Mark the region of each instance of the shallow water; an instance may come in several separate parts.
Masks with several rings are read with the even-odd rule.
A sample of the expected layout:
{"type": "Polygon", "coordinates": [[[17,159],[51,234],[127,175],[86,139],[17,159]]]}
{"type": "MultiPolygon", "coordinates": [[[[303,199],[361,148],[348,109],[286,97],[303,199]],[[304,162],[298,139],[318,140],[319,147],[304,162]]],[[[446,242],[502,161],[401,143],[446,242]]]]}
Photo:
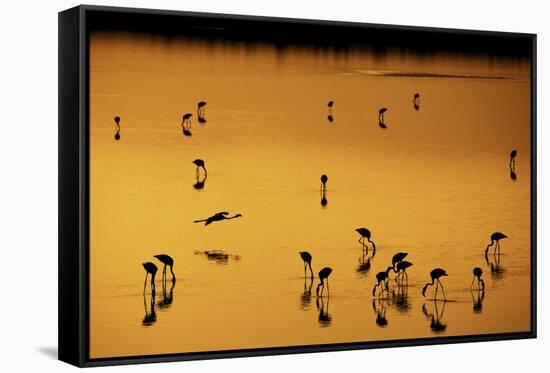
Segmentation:
{"type": "Polygon", "coordinates": [[[92,37],[90,47],[90,357],[102,357],[203,351],[527,331],[530,327],[530,95],[529,62],[482,57],[439,55],[424,57],[397,51],[381,55],[290,48],[282,52],[265,45],[254,46],[98,33],[92,37]],[[410,253],[409,286],[398,288],[392,280],[390,294],[382,300],[371,296],[376,273],[385,270],[398,250],[410,253]],[[145,273],[141,265],[161,252],[173,256],[177,282],[162,284],[159,270],[153,307],[150,289],[142,294],[145,273]],[[304,279],[299,250],[312,253],[314,273],[330,265],[330,296],[315,297],[318,280],[304,279]],[[450,275],[442,280],[449,303],[434,302],[431,288],[424,299],[420,292],[434,267],[443,267],[450,275]],[[502,231],[510,238],[501,241],[502,256],[483,257],[491,232],[502,231]],[[355,228],[368,227],[378,249],[364,258],[355,228]],[[476,302],[481,293],[469,291],[474,266],[482,267],[486,290],[480,306],[476,302]],[[220,211],[243,214],[242,218],[205,225],[192,223],[220,211]],[[208,172],[203,189],[195,189],[195,158],[204,158],[208,172]],[[222,250],[239,256],[216,262],[194,251],[222,250]],[[183,136],[180,124],[183,112],[194,112],[190,138],[183,136]],[[196,122],[196,102],[206,100],[206,124],[196,122]],[[511,150],[517,148],[516,181],[510,179],[509,156],[511,150]],[[321,206],[320,175],[327,174],[326,206],[321,206]],[[378,108],[385,107],[386,131],[378,127],[378,108]],[[121,117],[120,141],[114,141],[116,115],[121,117]],[[329,100],[335,100],[332,124],[327,120],[329,100]],[[420,110],[413,110],[413,93],[420,92],[420,110]],[[369,261],[370,268],[358,272],[360,264],[369,261]],[[498,260],[499,271],[491,272],[498,260]]]}

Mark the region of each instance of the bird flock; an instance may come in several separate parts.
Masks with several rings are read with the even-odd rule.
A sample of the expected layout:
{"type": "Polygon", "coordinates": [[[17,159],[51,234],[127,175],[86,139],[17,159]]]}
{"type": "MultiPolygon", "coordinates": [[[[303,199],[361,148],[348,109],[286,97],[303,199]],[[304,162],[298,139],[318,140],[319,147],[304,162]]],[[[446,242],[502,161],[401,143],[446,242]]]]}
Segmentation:
{"type": "MultiPolygon", "coordinates": [[[[383,271],[378,272],[375,277],[375,282],[372,290],[373,306],[377,314],[377,324],[384,327],[387,323],[385,316],[385,309],[383,305],[377,304],[376,299],[382,299],[389,296],[390,290],[390,273],[396,273],[394,280],[400,288],[408,286],[408,276],[407,269],[414,264],[405,259],[409,253],[399,252],[392,256],[391,264],[383,271]]],[[[326,288],[327,298],[330,294],[329,285],[329,277],[333,271],[331,267],[323,267],[317,274],[319,281],[316,290],[318,308],[322,307],[318,321],[328,323],[330,320],[327,311],[323,311],[324,307],[323,295],[326,288]]],[[[362,227],[354,230],[360,235],[358,242],[361,244],[363,256],[368,256],[367,262],[362,262],[358,270],[363,271],[370,269],[372,259],[376,253],[376,245],[372,238],[372,234],[369,229],[362,227]],[[372,250],[372,256],[369,256],[369,250],[372,250]]],[[[448,274],[444,268],[435,268],[429,273],[430,281],[423,286],[421,293],[424,298],[429,287],[435,287],[433,298],[439,301],[438,294],[441,288],[442,301],[447,301],[442,281],[448,274]]],[[[485,250],[485,259],[489,265],[489,249],[493,247],[493,255],[496,259],[494,263],[490,263],[492,272],[499,273],[500,240],[507,238],[505,234],[496,231],[490,237],[490,241],[485,250]]],[[[196,167],[196,181],[194,189],[203,189],[208,175],[204,159],[196,159],[192,162],[196,167]]],[[[205,218],[194,220],[194,223],[202,223],[206,226],[219,221],[241,218],[243,214],[237,213],[232,216],[226,211],[222,211],[205,218]]],[[[163,266],[162,279],[163,287],[166,282],[167,268],[170,269],[173,285],[177,279],[173,271],[174,259],[166,254],[153,255],[163,266]]],[[[143,291],[145,295],[148,277],[150,276],[150,284],[153,297],[155,292],[155,277],[159,267],[152,262],[141,263],[146,273],[143,291]]],[[[479,266],[472,269],[473,277],[470,289],[476,285],[478,290],[483,292],[482,298],[477,300],[479,304],[484,295],[485,285],[482,278],[483,271],[479,266]]],[[[299,254],[303,262],[305,279],[308,271],[313,282],[314,274],[312,267],[312,254],[306,251],[300,251],[299,254]]],[[[423,306],[423,311],[427,317],[431,318],[431,326],[434,331],[442,331],[445,327],[439,322],[440,314],[436,306],[435,314],[428,312],[427,308],[423,306]]],[[[192,136],[191,129],[193,113],[185,113],[182,117],[181,127],[184,136],[192,136]]],[[[320,179],[321,205],[325,208],[327,203],[326,195],[328,176],[323,174],[320,179]]],[[[196,112],[199,123],[206,123],[206,101],[199,101],[196,112]]],[[[509,167],[510,171],[510,178],[515,181],[517,177],[515,170],[517,151],[513,150],[510,155],[509,167]]],[[[389,108],[383,107],[378,110],[378,126],[383,129],[388,129],[384,116],[389,108]]],[[[116,116],[114,120],[116,125],[114,138],[118,142],[121,138],[120,117],[116,116]]],[[[328,104],[328,121],[332,123],[334,119],[333,113],[335,102],[331,100],[328,104]]],[[[420,110],[420,94],[415,92],[412,102],[415,111],[420,110]]],[[[146,307],[146,318],[151,316],[146,307]]]]}

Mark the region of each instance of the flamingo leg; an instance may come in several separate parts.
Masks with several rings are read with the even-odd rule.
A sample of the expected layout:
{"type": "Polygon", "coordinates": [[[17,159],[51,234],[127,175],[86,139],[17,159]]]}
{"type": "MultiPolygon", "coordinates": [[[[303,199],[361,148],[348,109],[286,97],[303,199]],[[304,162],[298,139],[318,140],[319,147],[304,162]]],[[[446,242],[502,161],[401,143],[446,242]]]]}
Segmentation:
{"type": "Polygon", "coordinates": [[[437,300],[437,294],[439,286],[439,280],[437,280],[436,285],[436,289],[434,299],[434,301],[437,300]]]}
{"type": "Polygon", "coordinates": [[[438,278],[438,282],[441,286],[441,287],[443,294],[445,300],[446,300],[446,296],[445,294],[443,285],[442,285],[439,280],[438,278]]]}
{"type": "Polygon", "coordinates": [[[145,293],[147,280],[148,274],[148,273],[147,271],[144,284],[143,293],[144,295],[145,293]]]}
{"type": "MultiPolygon", "coordinates": [[[[474,282],[476,278],[475,275],[472,280],[471,286],[470,289],[474,288],[473,287],[474,282]]],[[[479,284],[479,279],[478,282],[479,284]]]]}

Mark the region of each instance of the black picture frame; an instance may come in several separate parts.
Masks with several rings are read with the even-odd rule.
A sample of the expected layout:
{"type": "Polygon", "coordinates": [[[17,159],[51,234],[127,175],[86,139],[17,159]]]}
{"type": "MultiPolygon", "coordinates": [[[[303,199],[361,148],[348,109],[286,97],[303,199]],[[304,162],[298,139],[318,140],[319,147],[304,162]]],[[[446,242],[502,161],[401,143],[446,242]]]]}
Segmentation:
{"type": "Polygon", "coordinates": [[[59,360],[81,367],[239,357],[378,348],[536,338],[537,312],[536,193],[537,178],[536,137],[536,51],[537,39],[536,34],[511,33],[339,22],[172,11],[82,5],[59,13],[59,255],[59,360]],[[226,29],[222,35],[205,28],[195,28],[193,32],[205,37],[247,39],[255,41],[271,41],[282,47],[285,43],[329,45],[336,48],[346,48],[358,43],[367,43],[371,48],[382,49],[397,46],[414,48],[421,53],[429,54],[433,50],[456,50],[466,53],[483,53],[503,55],[518,54],[531,57],[531,306],[531,328],[529,332],[455,336],[388,341],[315,345],[190,353],[90,359],[88,351],[88,287],[89,235],[88,216],[89,212],[88,97],[88,36],[91,29],[122,29],[174,35],[191,32],[191,28],[181,28],[182,24],[197,23],[222,26],[226,29]]]}

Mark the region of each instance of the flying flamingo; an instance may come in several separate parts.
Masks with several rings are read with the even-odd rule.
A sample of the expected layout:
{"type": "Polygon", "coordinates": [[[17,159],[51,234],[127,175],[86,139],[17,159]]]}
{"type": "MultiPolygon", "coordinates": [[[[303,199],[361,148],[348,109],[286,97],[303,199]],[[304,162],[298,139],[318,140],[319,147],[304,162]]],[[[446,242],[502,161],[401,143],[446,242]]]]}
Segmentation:
{"type": "Polygon", "coordinates": [[[196,223],[205,222],[205,226],[217,221],[228,220],[241,217],[243,216],[241,214],[237,214],[231,217],[228,217],[229,213],[230,212],[220,212],[213,215],[206,219],[198,220],[193,221],[196,223]]]}
{"type": "Polygon", "coordinates": [[[429,286],[433,286],[435,281],[436,283],[436,289],[434,297],[434,300],[437,299],[437,292],[440,285],[444,296],[445,301],[447,299],[446,298],[443,286],[440,281],[440,277],[447,276],[449,276],[448,275],[445,270],[440,268],[436,268],[431,271],[430,274],[431,279],[431,283],[426,283],[422,291],[422,294],[425,298],[425,293],[428,287],[429,286]]]}
{"type": "Polygon", "coordinates": [[[311,265],[312,257],[312,256],[309,252],[305,251],[300,251],[299,254],[304,263],[304,278],[306,275],[306,268],[308,265],[311,273],[311,276],[312,280],[314,276],[311,265]]]}
{"type": "Polygon", "coordinates": [[[146,271],[146,275],[144,285],[144,289],[143,291],[145,295],[145,292],[147,280],[148,275],[151,274],[151,287],[153,295],[155,292],[155,281],[154,283],[156,273],[157,273],[158,268],[157,267],[154,263],[150,262],[146,262],[141,264],[143,265],[143,266],[146,271]]]}
{"type": "Polygon", "coordinates": [[[375,243],[371,239],[371,232],[366,228],[359,228],[355,230],[357,231],[361,236],[358,242],[362,244],[365,249],[366,247],[366,252],[368,255],[368,245],[364,243],[365,238],[372,244],[373,248],[373,256],[375,255],[376,247],[375,243]]]}
{"type": "Polygon", "coordinates": [[[484,290],[485,287],[484,282],[481,278],[483,272],[481,268],[479,267],[475,267],[473,270],[473,277],[474,275],[471,285],[471,289],[473,288],[474,282],[476,279],[477,278],[478,285],[478,289],[483,290],[484,290]]]}
{"type": "Polygon", "coordinates": [[[172,276],[172,282],[176,281],[175,273],[174,275],[173,268],[174,262],[173,258],[168,255],[164,254],[158,254],[153,256],[159,260],[159,261],[163,263],[163,272],[162,276],[164,281],[166,277],[166,267],[169,265],[172,276]]]}
{"type": "Polygon", "coordinates": [[[500,245],[499,240],[503,239],[508,237],[504,234],[500,232],[496,232],[491,235],[491,242],[487,247],[485,251],[485,257],[487,258],[489,247],[493,246],[494,244],[494,254],[496,255],[498,249],[498,254],[500,254],[500,245]]]}
{"type": "Polygon", "coordinates": [[[205,167],[205,163],[204,160],[200,159],[195,159],[192,163],[196,165],[196,173],[197,179],[199,174],[199,170],[201,167],[204,171],[205,175],[207,175],[207,171],[205,167]]]}
{"type": "Polygon", "coordinates": [[[375,292],[377,287],[380,286],[381,291],[380,291],[379,295],[381,295],[384,291],[388,292],[388,278],[389,272],[394,268],[390,266],[385,270],[387,271],[382,271],[377,273],[376,276],[377,283],[375,284],[373,288],[372,295],[375,296],[375,292]]]}
{"type": "Polygon", "coordinates": [[[321,287],[321,292],[320,296],[322,296],[324,289],[325,285],[325,281],[326,281],[327,291],[329,294],[329,287],[328,278],[331,273],[332,273],[332,269],[329,267],[324,267],[318,274],[320,281],[316,289],[316,293],[318,297],[319,295],[319,290],[321,287]]]}

